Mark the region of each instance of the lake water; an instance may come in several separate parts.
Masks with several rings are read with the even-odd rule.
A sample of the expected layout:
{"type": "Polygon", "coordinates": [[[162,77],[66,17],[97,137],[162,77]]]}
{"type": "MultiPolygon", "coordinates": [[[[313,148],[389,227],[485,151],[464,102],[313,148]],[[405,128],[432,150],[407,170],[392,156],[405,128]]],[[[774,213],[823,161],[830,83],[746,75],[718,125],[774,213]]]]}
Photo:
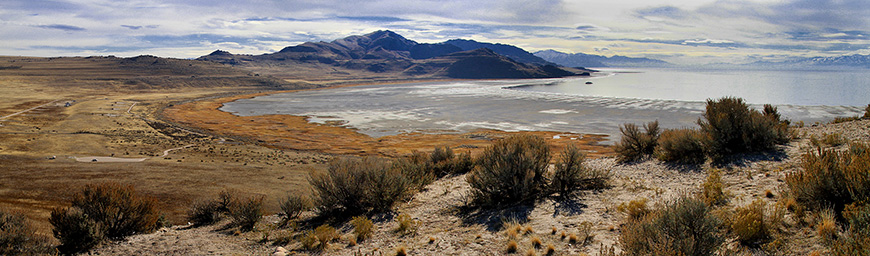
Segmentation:
{"type": "Polygon", "coordinates": [[[466,132],[478,129],[493,129],[509,131],[541,130],[618,135],[618,126],[624,123],[644,123],[658,119],[664,128],[696,127],[695,123],[704,111],[704,99],[725,96],[743,97],[757,109],[763,103],[775,103],[785,118],[809,123],[829,121],[835,117],[859,115],[870,100],[867,74],[856,72],[829,72],[735,71],[631,70],[639,73],[612,73],[589,78],[514,80],[462,81],[360,86],[275,94],[239,100],[225,104],[221,110],[244,116],[275,114],[307,116],[310,121],[319,123],[340,122],[365,134],[376,137],[407,132],[441,133],[448,132],[466,132]]]}
{"type": "Polygon", "coordinates": [[[718,98],[726,96],[735,96],[743,98],[749,103],[764,104],[816,106],[820,105],[837,106],[866,106],[870,101],[870,70],[834,70],[792,71],[738,70],[698,70],[676,69],[603,69],[608,75],[590,78],[561,80],[555,84],[521,87],[515,89],[539,92],[564,93],[591,96],[674,100],[689,101],[703,101],[709,98],[718,98]],[[593,82],[589,86],[584,82],[593,82]]]}

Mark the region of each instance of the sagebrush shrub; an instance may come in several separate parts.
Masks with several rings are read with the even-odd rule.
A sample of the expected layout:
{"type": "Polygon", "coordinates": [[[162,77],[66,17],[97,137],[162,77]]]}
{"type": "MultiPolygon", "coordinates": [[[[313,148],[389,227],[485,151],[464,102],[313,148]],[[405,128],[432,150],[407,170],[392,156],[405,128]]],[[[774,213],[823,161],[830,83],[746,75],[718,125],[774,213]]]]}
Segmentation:
{"type": "Polygon", "coordinates": [[[280,206],[281,212],[279,213],[283,219],[283,221],[287,222],[298,217],[301,213],[310,209],[313,207],[311,200],[308,196],[301,195],[297,193],[290,193],[285,199],[280,202],[280,206]]]}
{"type": "Polygon", "coordinates": [[[404,235],[416,233],[418,226],[419,228],[420,222],[415,220],[411,216],[406,213],[403,213],[398,215],[396,219],[397,225],[395,232],[404,235]]]}
{"type": "Polygon", "coordinates": [[[648,198],[638,198],[640,199],[631,200],[628,202],[624,202],[617,206],[617,211],[627,214],[630,219],[634,219],[636,220],[640,219],[644,217],[652,211],[647,207],[648,198]]]}
{"type": "Polygon", "coordinates": [[[131,185],[121,185],[114,182],[94,185],[87,185],[72,198],[71,207],[78,208],[89,218],[100,224],[106,237],[110,239],[120,239],[133,234],[153,231],[156,227],[160,215],[156,209],[156,199],[138,196],[131,185]]]}
{"type": "Polygon", "coordinates": [[[351,219],[351,223],[354,228],[353,232],[355,235],[355,240],[360,242],[372,236],[373,230],[373,224],[372,220],[364,216],[357,216],[351,219]]]}
{"type": "Polygon", "coordinates": [[[60,241],[60,245],[57,247],[58,251],[64,254],[74,254],[87,251],[98,244],[104,239],[102,225],[92,219],[79,208],[73,207],[68,208],[57,208],[52,211],[49,220],[50,223],[53,227],[52,232],[55,238],[60,241]]]}
{"type": "Polygon", "coordinates": [[[545,175],[549,164],[550,156],[549,147],[543,138],[527,135],[517,135],[496,142],[485,150],[478,158],[477,168],[468,175],[467,179],[471,187],[471,197],[474,203],[483,206],[496,206],[504,204],[512,204],[533,201],[543,194],[547,184],[545,175]]]}
{"type": "Polygon", "coordinates": [[[866,118],[870,118],[870,104],[868,104],[866,108],[865,106],[865,112],[863,116],[863,118],[868,119],[866,118]]]}
{"type": "Polygon", "coordinates": [[[721,221],[709,214],[710,208],[702,201],[692,197],[683,196],[669,203],[640,219],[628,219],[619,237],[619,241],[623,248],[625,255],[709,255],[713,254],[724,240],[719,234],[717,228],[721,221]]]}
{"type": "Polygon", "coordinates": [[[320,226],[315,229],[313,233],[317,239],[318,243],[317,249],[322,250],[327,248],[329,243],[340,238],[340,234],[338,232],[334,227],[325,224],[320,226]]]}
{"type": "Polygon", "coordinates": [[[684,164],[702,164],[706,159],[706,154],[704,146],[705,142],[705,137],[699,130],[693,129],[667,129],[661,133],[658,141],[658,145],[655,150],[655,154],[656,158],[662,161],[679,163],[684,164]]]}
{"type": "Polygon", "coordinates": [[[202,200],[193,203],[187,214],[187,221],[191,222],[194,226],[200,226],[213,224],[219,221],[222,217],[221,213],[221,207],[219,202],[214,200],[202,200]]]}
{"type": "Polygon", "coordinates": [[[615,146],[615,150],[618,155],[618,160],[621,162],[628,162],[638,160],[645,156],[653,154],[659,138],[660,130],[658,121],[654,121],[643,125],[645,131],[641,133],[637,125],[628,123],[620,126],[620,131],[622,134],[622,138],[615,146]]]}
{"type": "Polygon", "coordinates": [[[51,247],[46,238],[36,233],[36,230],[28,222],[23,214],[15,213],[11,213],[0,210],[0,255],[34,255],[49,254],[51,247]]]}
{"type": "Polygon", "coordinates": [[[717,158],[738,153],[763,151],[772,149],[775,145],[787,142],[791,137],[787,122],[779,119],[779,115],[775,109],[770,109],[771,113],[764,114],[752,109],[740,98],[726,97],[716,100],[707,100],[706,110],[703,115],[703,119],[698,120],[701,130],[708,138],[706,147],[710,156],[717,158]]]}
{"type": "Polygon", "coordinates": [[[600,189],[606,187],[611,174],[604,170],[595,170],[584,165],[585,157],[580,148],[570,144],[561,154],[559,160],[556,164],[551,180],[550,187],[552,192],[559,193],[561,197],[566,197],[577,190],[584,189],[600,189]]]}
{"type": "Polygon", "coordinates": [[[419,190],[431,183],[437,178],[428,156],[424,153],[420,152],[415,152],[408,157],[400,158],[394,162],[392,168],[403,175],[409,184],[413,189],[419,190]]]}
{"type": "Polygon", "coordinates": [[[241,198],[235,198],[229,206],[229,214],[232,219],[232,224],[239,227],[241,231],[251,231],[262,216],[264,196],[251,196],[253,197],[241,198]]]}
{"type": "Polygon", "coordinates": [[[787,174],[785,180],[791,194],[797,202],[811,209],[819,210],[832,206],[836,213],[840,213],[846,206],[855,202],[870,200],[870,171],[866,170],[870,163],[870,147],[866,144],[853,144],[850,150],[841,152],[831,149],[824,150],[819,148],[817,152],[809,152],[803,155],[801,163],[802,170],[787,174]]]}
{"type": "Polygon", "coordinates": [[[384,159],[374,158],[339,158],[330,162],[327,173],[314,173],[309,176],[309,183],[314,189],[317,208],[322,213],[351,214],[364,213],[370,211],[382,212],[390,209],[394,203],[407,196],[410,185],[405,176],[384,159]]]}

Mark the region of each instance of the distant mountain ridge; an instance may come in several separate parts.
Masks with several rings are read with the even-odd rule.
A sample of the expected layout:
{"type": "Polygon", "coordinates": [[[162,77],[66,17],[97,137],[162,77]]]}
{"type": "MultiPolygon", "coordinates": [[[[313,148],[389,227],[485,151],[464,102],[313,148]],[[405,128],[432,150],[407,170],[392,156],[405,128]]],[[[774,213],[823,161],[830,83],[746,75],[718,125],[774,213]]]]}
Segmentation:
{"type": "Polygon", "coordinates": [[[774,67],[822,67],[826,66],[831,67],[847,67],[870,68],[870,55],[853,54],[855,55],[849,55],[829,57],[811,57],[785,61],[777,62],[761,61],[748,64],[753,66],[774,67]]]}
{"type": "Polygon", "coordinates": [[[637,58],[621,56],[618,55],[610,57],[580,53],[571,54],[552,50],[536,51],[534,55],[550,62],[560,65],[571,67],[668,67],[673,66],[672,64],[661,60],[646,58],[637,58]]]}
{"type": "Polygon", "coordinates": [[[307,42],[299,45],[286,47],[277,52],[258,55],[235,55],[220,49],[197,59],[254,69],[267,70],[275,73],[301,67],[307,67],[311,70],[332,69],[331,74],[347,74],[363,72],[417,78],[553,78],[581,74],[588,71],[573,72],[559,67],[515,46],[477,42],[470,40],[452,40],[436,44],[420,43],[407,39],[393,31],[384,30],[362,35],[351,36],[329,42],[307,42]]]}

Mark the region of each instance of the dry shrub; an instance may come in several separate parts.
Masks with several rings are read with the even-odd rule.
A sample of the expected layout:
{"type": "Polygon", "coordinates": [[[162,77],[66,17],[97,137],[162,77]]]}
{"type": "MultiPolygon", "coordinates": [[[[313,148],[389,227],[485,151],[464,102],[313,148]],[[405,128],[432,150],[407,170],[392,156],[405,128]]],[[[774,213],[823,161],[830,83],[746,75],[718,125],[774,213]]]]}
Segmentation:
{"type": "Polygon", "coordinates": [[[791,194],[797,202],[812,210],[820,210],[831,206],[837,214],[843,211],[846,205],[870,199],[870,172],[867,168],[870,164],[870,147],[866,144],[853,144],[850,150],[841,152],[830,149],[826,150],[820,149],[816,152],[809,152],[803,155],[801,165],[803,170],[788,174],[785,180],[791,194]]]}
{"type": "Polygon", "coordinates": [[[105,183],[93,185],[87,185],[78,193],[74,195],[69,208],[65,209],[54,209],[50,221],[54,228],[54,236],[62,241],[61,250],[78,251],[87,250],[103,237],[115,240],[134,234],[151,232],[157,228],[160,214],[156,210],[156,200],[148,197],[141,197],[136,194],[132,186],[113,183],[105,183]],[[69,236],[83,236],[78,238],[69,236]],[[69,223],[73,221],[81,223],[69,223]]]}
{"type": "Polygon", "coordinates": [[[10,213],[0,210],[0,255],[35,255],[50,254],[51,247],[46,237],[37,234],[34,228],[28,222],[23,214],[17,213],[10,213]]]}
{"type": "Polygon", "coordinates": [[[542,137],[527,135],[517,135],[496,142],[482,153],[478,159],[477,168],[469,174],[467,180],[471,187],[471,198],[475,204],[485,207],[494,207],[505,204],[528,203],[542,196],[547,184],[545,175],[549,164],[550,156],[549,147],[542,137]]]}
{"type": "Polygon", "coordinates": [[[576,190],[595,189],[601,189],[606,187],[611,175],[609,171],[605,170],[597,170],[584,166],[585,157],[580,148],[574,145],[569,145],[561,154],[560,160],[555,166],[555,170],[552,176],[550,186],[551,191],[563,197],[567,197],[576,190]]]}
{"type": "Polygon", "coordinates": [[[254,197],[242,198],[238,198],[233,200],[229,207],[229,215],[232,220],[232,224],[239,227],[241,231],[251,231],[262,216],[264,196],[252,196],[254,197]]]}
{"type": "Polygon", "coordinates": [[[300,238],[300,242],[304,250],[311,251],[318,249],[317,245],[318,241],[318,237],[314,231],[309,230],[309,231],[304,232],[300,238]]]}
{"type": "Polygon", "coordinates": [[[280,202],[280,207],[281,211],[279,213],[285,223],[286,223],[296,218],[298,218],[301,213],[310,209],[314,206],[313,205],[310,198],[306,196],[302,195],[298,193],[290,193],[285,199],[280,202]]]}
{"type": "Polygon", "coordinates": [[[391,209],[394,204],[407,196],[410,184],[401,172],[393,168],[386,160],[378,158],[339,158],[330,162],[327,173],[312,173],[309,177],[309,182],[316,192],[316,203],[319,211],[323,214],[357,214],[371,211],[382,212],[391,209]]]}
{"type": "Polygon", "coordinates": [[[838,238],[831,247],[833,254],[838,256],[855,255],[861,255],[863,256],[870,255],[870,205],[867,200],[860,203],[852,204],[846,207],[843,214],[848,225],[848,229],[843,236],[838,238]]]}
{"type": "Polygon", "coordinates": [[[411,216],[406,213],[403,213],[398,215],[396,219],[397,223],[397,227],[394,231],[402,235],[406,235],[416,233],[417,229],[419,226],[419,221],[414,220],[411,216]]]}
{"type": "Polygon", "coordinates": [[[706,159],[704,145],[704,136],[699,130],[693,129],[666,129],[661,135],[658,141],[658,145],[655,150],[655,154],[656,158],[662,161],[685,164],[702,164],[706,159]]]}
{"type": "Polygon", "coordinates": [[[621,162],[628,162],[638,160],[645,156],[653,154],[656,147],[660,131],[658,121],[654,121],[643,125],[645,132],[641,133],[637,125],[628,123],[620,126],[620,131],[622,134],[622,138],[615,146],[615,150],[618,155],[618,160],[621,162]]]}
{"type": "Polygon", "coordinates": [[[101,242],[104,238],[102,226],[82,212],[80,208],[71,207],[69,208],[60,208],[52,210],[49,220],[53,227],[53,234],[61,243],[57,248],[60,253],[67,254],[74,254],[87,251],[101,242]]]}
{"type": "Polygon", "coordinates": [[[549,243],[548,243],[545,251],[545,255],[550,256],[555,255],[556,249],[554,245],[549,243]]]}
{"type": "Polygon", "coordinates": [[[435,175],[439,177],[442,177],[447,175],[462,174],[469,172],[474,168],[474,162],[469,153],[465,152],[457,156],[450,147],[436,147],[429,157],[429,162],[435,175]]]}
{"type": "Polygon", "coordinates": [[[632,200],[628,202],[624,202],[617,206],[617,211],[627,214],[631,219],[641,219],[652,211],[647,207],[648,198],[640,198],[638,199],[632,200]]]}
{"type": "Polygon", "coordinates": [[[865,106],[865,113],[863,114],[863,118],[868,119],[866,118],[870,118],[870,104],[868,104],[866,108],[865,106]]]}
{"type": "Polygon", "coordinates": [[[771,109],[772,113],[763,114],[748,107],[742,98],[725,97],[717,100],[707,100],[706,110],[703,115],[703,120],[697,120],[702,132],[709,138],[707,148],[708,154],[715,159],[732,154],[748,152],[756,152],[770,150],[777,144],[785,143],[792,137],[787,122],[779,119],[779,115],[775,109],[771,109]]]}
{"type": "Polygon", "coordinates": [[[592,223],[587,221],[583,221],[583,222],[579,224],[578,231],[578,236],[579,242],[583,245],[589,244],[593,241],[595,236],[592,223]]]}
{"type": "Polygon", "coordinates": [[[190,208],[187,213],[187,220],[195,226],[199,226],[210,225],[220,221],[221,217],[221,207],[219,201],[209,200],[199,200],[201,201],[194,202],[190,208]]]}
{"type": "Polygon", "coordinates": [[[712,169],[708,172],[708,176],[704,183],[701,184],[699,198],[705,202],[709,206],[714,206],[721,205],[725,204],[728,200],[727,195],[724,190],[725,185],[722,181],[721,174],[721,170],[717,169],[712,169]]]}
{"type": "Polygon", "coordinates": [[[360,242],[372,236],[373,232],[373,222],[368,218],[364,216],[359,216],[352,218],[351,223],[354,227],[353,233],[355,234],[355,240],[360,242]]]}
{"type": "Polygon", "coordinates": [[[632,256],[637,255],[712,255],[723,241],[717,230],[720,221],[709,214],[710,208],[702,201],[696,198],[683,196],[669,203],[640,219],[628,219],[620,234],[619,241],[623,246],[624,254],[632,256]]]}
{"type": "Polygon", "coordinates": [[[429,156],[421,152],[414,152],[413,154],[407,157],[401,158],[395,161],[392,168],[399,173],[405,176],[405,178],[409,184],[409,186],[416,190],[420,190],[427,185],[432,183],[436,178],[436,177],[429,161],[429,156]]]}
{"type": "Polygon", "coordinates": [[[525,256],[535,256],[537,255],[534,248],[530,248],[526,251],[525,256]]]}
{"type": "Polygon", "coordinates": [[[757,246],[767,242],[771,237],[771,224],[765,218],[765,213],[766,203],[761,200],[757,200],[752,203],[743,207],[737,207],[731,219],[731,223],[730,228],[733,233],[737,235],[737,239],[743,244],[753,246],[757,246]]]}
{"type": "Polygon", "coordinates": [[[835,117],[834,120],[831,121],[831,124],[835,124],[849,122],[860,120],[863,117],[859,116],[853,116],[849,117],[835,117]]]}

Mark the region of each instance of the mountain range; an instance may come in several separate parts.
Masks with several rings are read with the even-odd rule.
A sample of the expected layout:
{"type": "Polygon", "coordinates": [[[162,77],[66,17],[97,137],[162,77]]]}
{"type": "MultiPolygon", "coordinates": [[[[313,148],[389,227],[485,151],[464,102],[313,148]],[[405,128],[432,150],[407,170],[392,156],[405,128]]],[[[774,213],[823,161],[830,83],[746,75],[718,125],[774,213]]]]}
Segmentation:
{"type": "Polygon", "coordinates": [[[865,55],[856,54],[850,55],[828,57],[809,57],[777,62],[763,61],[747,64],[751,66],[762,67],[788,68],[825,67],[845,67],[866,68],[870,68],[870,55],[865,55]]]}
{"type": "Polygon", "coordinates": [[[454,40],[433,44],[415,42],[391,31],[384,30],[362,35],[351,36],[329,42],[307,42],[299,45],[286,47],[277,52],[258,55],[238,55],[219,50],[197,59],[231,65],[280,76],[299,71],[314,72],[318,70],[329,70],[327,75],[355,77],[366,76],[372,77],[387,76],[396,76],[406,78],[457,78],[478,79],[501,78],[552,78],[584,74],[588,74],[589,70],[560,67],[515,46],[477,42],[472,40],[454,40]]]}
{"type": "Polygon", "coordinates": [[[571,67],[669,67],[674,65],[661,60],[646,58],[637,58],[621,56],[617,55],[610,57],[580,53],[571,54],[552,50],[536,51],[534,55],[548,61],[559,65],[571,67]]]}

